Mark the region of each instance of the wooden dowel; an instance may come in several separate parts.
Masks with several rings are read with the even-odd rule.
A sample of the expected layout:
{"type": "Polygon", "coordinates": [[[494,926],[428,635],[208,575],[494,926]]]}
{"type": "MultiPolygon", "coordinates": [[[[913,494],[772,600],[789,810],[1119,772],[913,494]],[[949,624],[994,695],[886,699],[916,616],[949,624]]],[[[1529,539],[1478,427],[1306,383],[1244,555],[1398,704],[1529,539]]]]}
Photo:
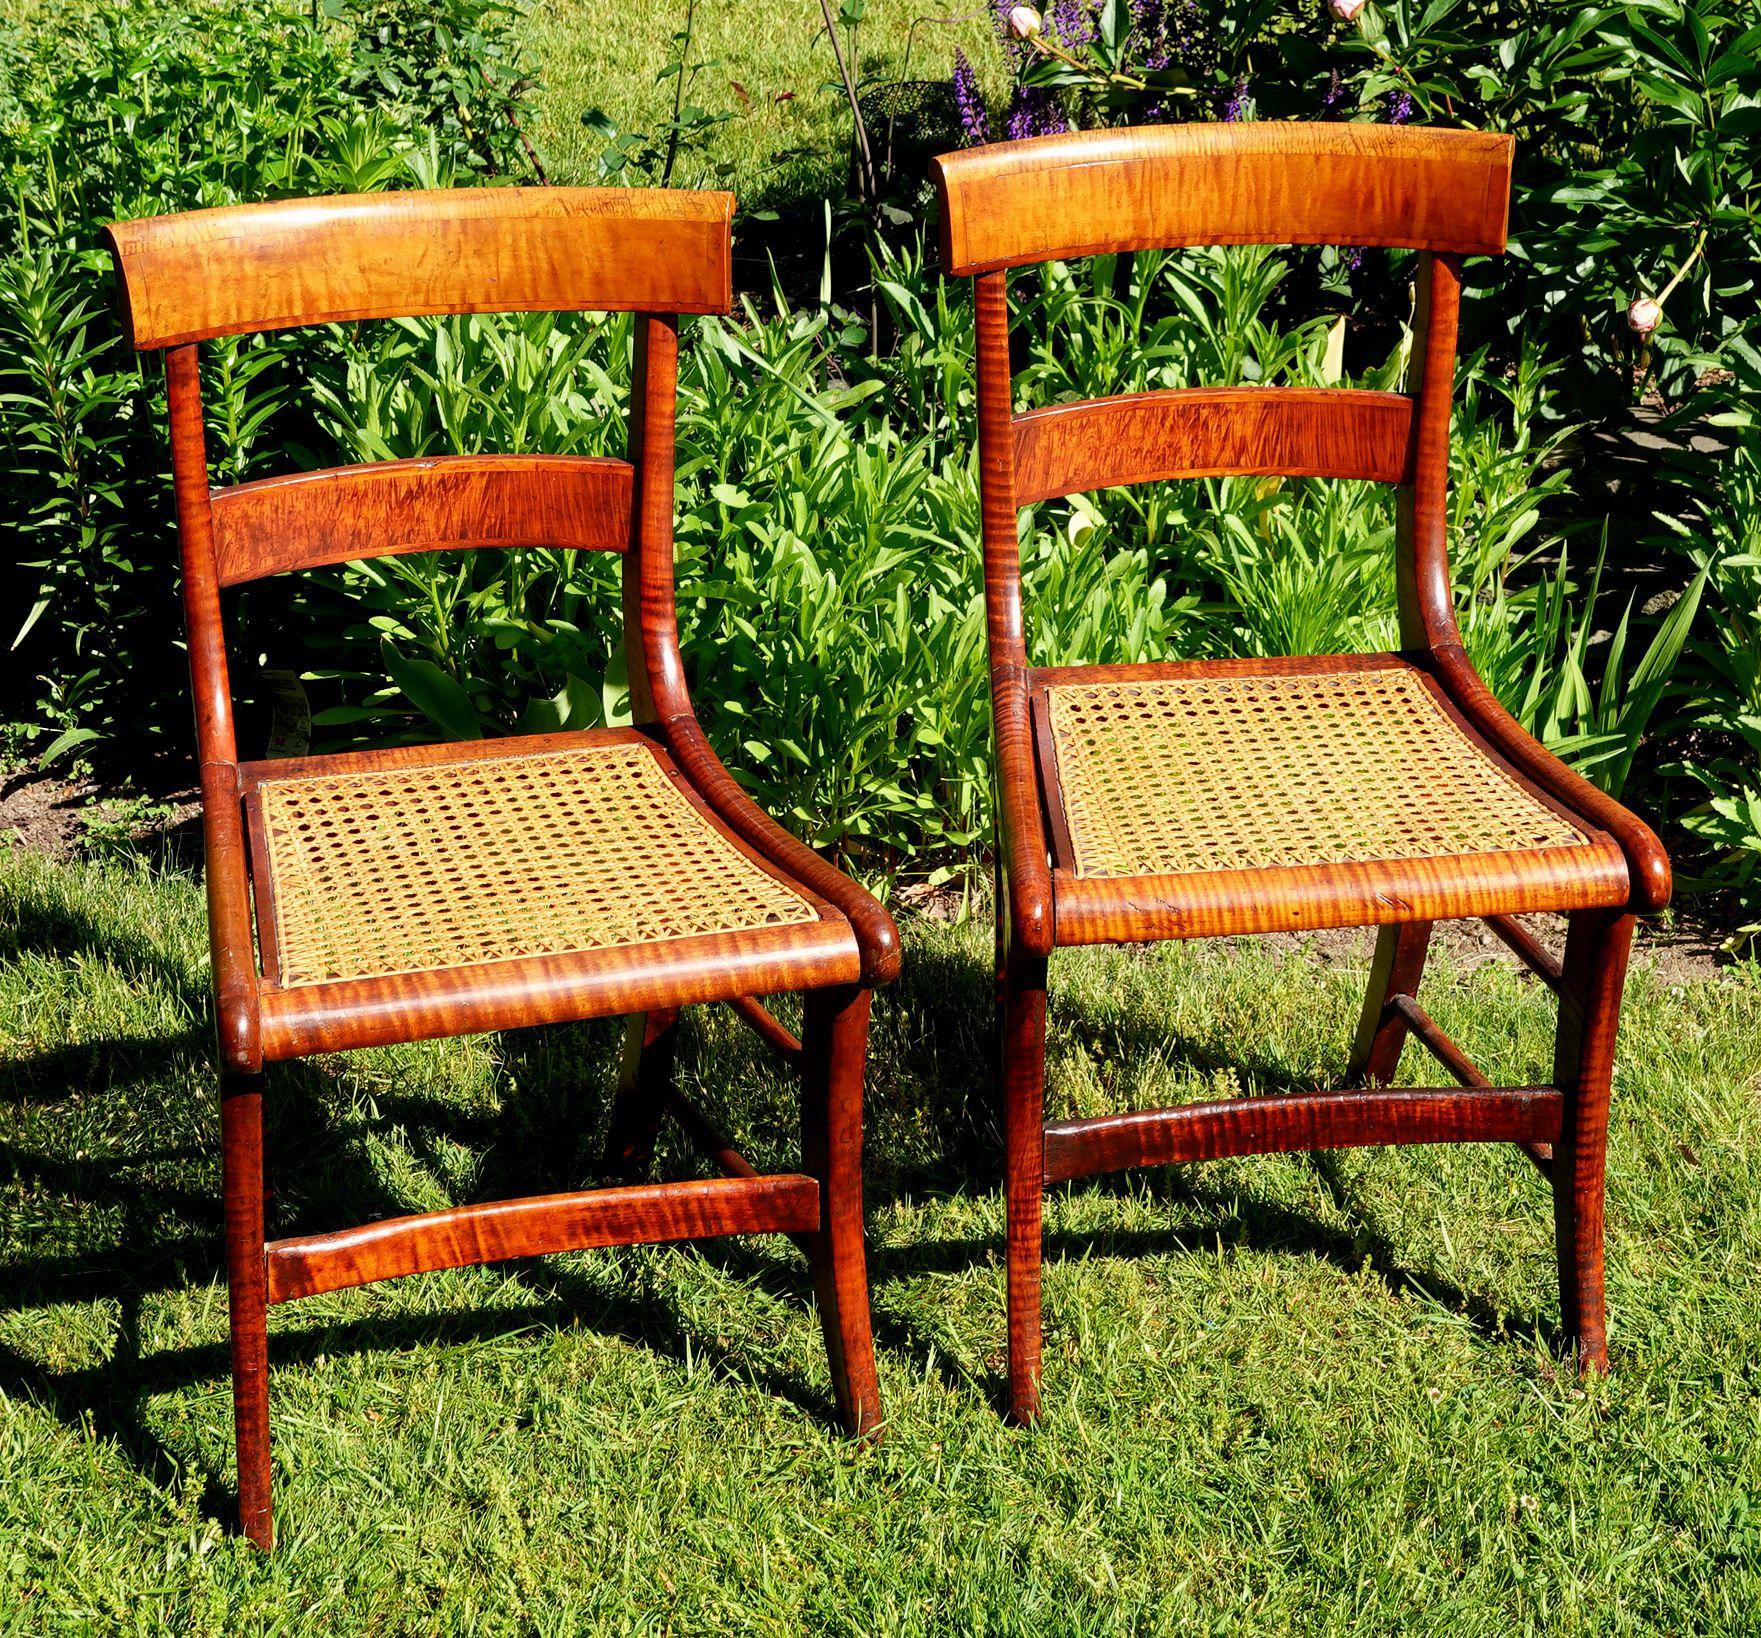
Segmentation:
{"type": "Polygon", "coordinates": [[[1448,1034],[1441,1029],[1417,1000],[1409,995],[1396,995],[1390,999],[1389,1006],[1405,1019],[1410,1031],[1457,1080],[1462,1086],[1479,1089],[1488,1088],[1491,1084],[1448,1034]]]}
{"type": "Polygon", "coordinates": [[[797,1061],[802,1050],[800,1040],[785,1028],[767,1008],[754,997],[734,997],[728,1003],[737,1015],[763,1040],[788,1061],[797,1061]]]}
{"type": "Polygon", "coordinates": [[[1561,981],[1561,965],[1522,924],[1510,916],[1494,914],[1482,918],[1490,930],[1511,949],[1531,972],[1558,993],[1561,981]]]}

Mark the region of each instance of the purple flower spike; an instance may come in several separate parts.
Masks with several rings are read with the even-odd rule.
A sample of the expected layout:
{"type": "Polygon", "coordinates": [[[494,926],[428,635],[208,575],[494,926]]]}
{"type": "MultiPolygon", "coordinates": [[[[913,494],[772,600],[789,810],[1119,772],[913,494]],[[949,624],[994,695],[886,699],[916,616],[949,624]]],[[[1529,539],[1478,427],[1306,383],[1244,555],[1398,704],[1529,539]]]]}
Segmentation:
{"type": "Polygon", "coordinates": [[[1046,87],[1017,86],[1005,123],[1005,135],[1008,140],[1019,140],[1065,132],[1068,127],[1053,93],[1046,87]]]}
{"type": "Polygon", "coordinates": [[[985,144],[990,141],[988,112],[972,65],[962,49],[955,48],[952,85],[960,123],[968,146],[985,144]]]}
{"type": "Polygon", "coordinates": [[[1091,43],[1095,36],[1095,22],[1093,13],[1085,0],[1056,0],[1050,15],[1051,31],[1065,47],[1075,51],[1091,43]]]}
{"type": "Polygon", "coordinates": [[[1390,124],[1402,125],[1410,121],[1414,111],[1414,101],[1410,93],[1405,88],[1388,93],[1387,119],[1390,124]]]}
{"type": "Polygon", "coordinates": [[[1238,122],[1243,118],[1248,98],[1248,80],[1244,77],[1237,81],[1233,90],[1223,106],[1222,117],[1225,122],[1238,122]]]}

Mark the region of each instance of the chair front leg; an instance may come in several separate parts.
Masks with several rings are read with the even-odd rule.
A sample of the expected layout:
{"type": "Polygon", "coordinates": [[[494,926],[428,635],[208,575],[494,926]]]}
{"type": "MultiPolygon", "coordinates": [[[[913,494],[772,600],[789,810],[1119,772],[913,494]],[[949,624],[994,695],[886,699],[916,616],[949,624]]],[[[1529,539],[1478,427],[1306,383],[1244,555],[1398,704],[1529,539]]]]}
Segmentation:
{"type": "Polygon", "coordinates": [[[606,1144],[605,1167],[610,1174],[632,1183],[646,1180],[665,1111],[665,1097],[672,1085],[675,1067],[678,1009],[661,1009],[628,1018],[619,1082],[613,1100],[606,1144]]]}
{"type": "Polygon", "coordinates": [[[221,1082],[223,1228],[227,1274],[238,1485],[238,1516],[240,1532],[265,1551],[272,1547],[271,1460],[267,1383],[266,1290],[262,1121],[263,1075],[223,1072],[221,1082]]]}
{"type": "Polygon", "coordinates": [[[1426,921],[1380,927],[1364,1006],[1347,1071],[1348,1088],[1391,1085],[1408,1032],[1406,1019],[1390,1005],[1397,994],[1415,998],[1422,976],[1434,924],[1426,921]]]}
{"type": "Polygon", "coordinates": [[[1046,962],[1017,956],[1005,964],[1002,1039],[1002,1085],[1004,1109],[1007,1303],[1008,1309],[1009,1407],[1010,1419],[1023,1426],[1036,1420],[1040,1411],[1042,1236],[1045,1137],[1044,1106],[1046,962]]]}
{"type": "Polygon", "coordinates": [[[1610,1091],[1619,1011],[1635,924],[1634,916],[1616,911],[1582,911],[1570,916],[1563,966],[1553,1080],[1565,1097],[1561,1137],[1554,1147],[1551,1169],[1563,1335],[1582,1371],[1607,1371],[1603,1249],[1605,1152],[1610,1091]]]}
{"type": "Polygon", "coordinates": [[[849,1433],[873,1438],[882,1423],[869,1306],[862,1185],[862,1105],[871,992],[862,988],[840,988],[806,993],[802,1041],[802,1147],[804,1168],[820,1182],[821,1227],[807,1238],[816,1294],[839,1415],[849,1433]]]}

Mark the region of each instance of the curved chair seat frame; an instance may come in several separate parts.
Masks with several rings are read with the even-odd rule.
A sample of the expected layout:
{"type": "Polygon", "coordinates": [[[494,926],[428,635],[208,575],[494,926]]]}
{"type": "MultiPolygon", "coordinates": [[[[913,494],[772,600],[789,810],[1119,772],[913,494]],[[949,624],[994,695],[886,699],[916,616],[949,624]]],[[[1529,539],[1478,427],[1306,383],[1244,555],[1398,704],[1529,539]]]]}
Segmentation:
{"type": "MultiPolygon", "coordinates": [[[[998,784],[997,944],[1001,1082],[1005,1109],[1010,1409],[1024,1423],[1040,1411],[1042,1192],[1050,1184],[1106,1170],[1230,1155],[1376,1144],[1478,1140],[1517,1142],[1552,1182],[1564,1336],[1584,1368],[1606,1368],[1602,1251],[1605,1131],[1617,1016],[1635,916],[1667,903],[1671,872],[1655,835],[1524,733],[1472,670],[1456,623],[1446,553],[1448,441],[1462,258],[1504,251],[1512,144],[1506,136],[1376,126],[1261,124],[1107,130],[993,145],[937,159],[944,271],[974,277],[983,549],[998,784]],[[1019,508],[1042,500],[1114,485],[1230,474],[1352,478],[1396,485],[1400,655],[1283,661],[1289,673],[1325,674],[1353,664],[1410,667],[1475,751],[1578,833],[1584,845],[1529,854],[1518,871],[1499,853],[1423,860],[1423,871],[1339,864],[1119,879],[1087,879],[1071,865],[1057,761],[1043,734],[1046,689],[1073,675],[1029,667],[1021,595],[1019,508]],[[1405,393],[1275,387],[1186,389],[1013,411],[1006,284],[1009,269],[1100,253],[1247,243],[1401,247],[1420,251],[1411,359],[1405,393]],[[1366,1004],[1350,1060],[1350,1090],[1226,1102],[1044,1124],[1046,963],[1057,945],[1366,924],[1381,925],[1366,1004]],[[1479,915],[1561,998],[1551,1084],[1493,1088],[1415,999],[1433,921],[1479,915]],[[1458,1087],[1388,1089],[1409,1034],[1435,1054],[1458,1087]],[[1564,959],[1556,962],[1512,913],[1537,910],[1569,913],[1564,959]]],[[[1088,667],[1085,677],[1218,671],[1199,667],[1088,667]]]]}
{"type": "Polygon", "coordinates": [[[878,903],[760,811],[716,759],[688,698],[673,609],[673,513],[678,314],[727,312],[731,305],[731,195],[656,190],[502,188],[332,198],[218,209],[119,224],[108,230],[134,347],[165,352],[173,465],[204,810],[206,877],[220,1057],[224,1210],[241,1529],[265,1549],[272,1543],[266,1306],[396,1275],[575,1249],[763,1231],[793,1235],[811,1261],[840,1418],[853,1433],[872,1434],[879,1422],[863,1245],[861,1107],[870,988],[897,974],[897,931],[878,903]],[[367,753],[371,768],[418,766],[436,782],[463,778],[465,759],[520,757],[545,749],[641,745],[688,804],[685,821],[724,856],[778,884],[800,908],[782,924],[306,985],[278,981],[269,926],[276,905],[255,808],[274,783],[324,769],[326,759],[240,765],[219,597],[223,588],[267,575],[404,552],[528,545],[620,552],[633,730],[367,753]],[[210,488],[197,348],[212,337],[355,319],[526,310],[626,310],[636,315],[627,460],[481,455],[390,462],[210,488]],[[265,1061],[380,1043],[609,1015],[630,1017],[607,1154],[626,1185],[476,1205],[266,1242],[262,1105],[265,1061]],[[675,1088],[671,1071],[679,1007],[724,1000],[802,1074],[802,1170],[761,1176],[675,1088]],[[724,1176],[672,1183],[641,1182],[666,1115],[724,1176]],[[755,997],[804,991],[804,1029],[797,1041],[755,997]]]}

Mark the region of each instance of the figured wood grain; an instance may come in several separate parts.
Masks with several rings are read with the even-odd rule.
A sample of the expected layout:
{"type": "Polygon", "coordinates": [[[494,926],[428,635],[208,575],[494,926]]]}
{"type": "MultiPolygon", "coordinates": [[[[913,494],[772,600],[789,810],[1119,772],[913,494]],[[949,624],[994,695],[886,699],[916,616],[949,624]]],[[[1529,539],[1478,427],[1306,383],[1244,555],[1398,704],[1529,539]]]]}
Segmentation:
{"type": "Polygon", "coordinates": [[[750,1179],[712,1179],[614,1188],[522,1198],[384,1220],[333,1233],[272,1241],[265,1247],[268,1299],[273,1304],[410,1274],[568,1251],[738,1233],[801,1232],[818,1227],[821,1189],[812,1176],[777,1174],[750,1179]]]}
{"type": "Polygon", "coordinates": [[[1527,733],[1484,684],[1460,644],[1443,644],[1417,658],[1430,669],[1468,722],[1517,770],[1541,789],[1615,839],[1625,856],[1630,888],[1629,907],[1640,913],[1659,911],[1670,901],[1673,877],[1667,853],[1654,832],[1631,812],[1567,766],[1527,733]]]}
{"type": "Polygon", "coordinates": [[[625,461],[598,457],[468,455],[428,457],[279,475],[213,491],[214,542],[220,585],[231,585],[271,575],[344,562],[432,550],[527,547],[623,551],[628,544],[633,472],[625,461]]]}
{"type": "Polygon", "coordinates": [[[847,1432],[864,1440],[878,1437],[882,1419],[872,1335],[861,1184],[864,1069],[872,993],[864,987],[842,986],[808,992],[803,998],[801,1148],[805,1169],[818,1180],[823,1209],[806,1243],[839,1416],[847,1432]]]}
{"type": "Polygon", "coordinates": [[[1045,1181],[1051,1184],[1108,1171],[1154,1165],[1178,1164],[1242,1155],[1391,1144],[1551,1140],[1559,1134],[1563,1099],[1554,1087],[1484,1089],[1397,1089],[1246,1098],[1055,1123],[1045,1129],[1045,1181]]]}
{"type": "MultiPolygon", "coordinates": [[[[1263,123],[1098,131],[985,147],[935,161],[945,272],[973,274],[981,519],[996,769],[998,1074],[1004,1103],[1010,1416],[1024,1422],[1039,1414],[1043,1184],[1112,1167],[1359,1143],[1506,1140],[1519,1144],[1552,1180],[1563,1317],[1583,1364],[1605,1365],[1601,1250],[1607,1094],[1632,911],[1659,907],[1669,896],[1669,863],[1647,828],[1526,736],[1476,677],[1461,647],[1447,556],[1449,435],[1463,258],[1504,248],[1512,143],[1504,136],[1381,127],[1263,123]],[[1514,784],[1584,838],[1583,844],[1429,858],[1101,879],[1078,877],[1043,693],[1048,681],[1120,682],[1178,674],[1183,667],[1148,665],[1030,670],[1021,583],[1019,508],[1040,499],[1128,482],[1234,472],[1368,477],[1397,483],[1395,566],[1402,655],[1196,662],[1186,670],[1218,676],[1423,667],[1436,706],[1514,784]],[[1528,959],[1508,915],[1534,908],[1570,912],[1554,1087],[1331,1093],[1200,1106],[1044,1126],[1045,963],[1054,946],[1371,923],[1385,927],[1353,1061],[1354,1071],[1391,1073],[1407,1030],[1423,1029],[1456,1070],[1480,1077],[1414,1001],[1430,920],[1482,915],[1528,959]],[[1006,268],[1093,254],[1228,243],[1387,245],[1420,250],[1408,390],[1397,407],[1381,395],[1331,393],[1324,420],[1297,395],[1202,389],[1013,414],[1006,268]]],[[[1176,782],[1181,767],[1144,771],[1176,782]]]]}
{"type": "Polygon", "coordinates": [[[936,158],[931,168],[941,208],[942,262],[946,273],[966,274],[1086,255],[1207,244],[1328,244],[1403,247],[1488,255],[1504,250],[1513,141],[1500,134],[1363,124],[1254,123],[1150,126],[1080,132],[978,147],[936,158]]]}
{"type": "Polygon", "coordinates": [[[1413,403],[1402,394],[1351,389],[1248,387],[1176,389],[1057,404],[1014,417],[1015,502],[1020,507],[1050,498],[1135,483],[1234,474],[1357,479],[1393,484],[1410,480],[1413,403]]]}
{"type": "Polygon", "coordinates": [[[596,309],[673,313],[726,312],[731,305],[731,194],[654,189],[508,187],[339,196],[231,206],[114,224],[104,231],[120,271],[128,332],[135,349],[154,349],[223,335],[343,321],[432,314],[596,309]]]}
{"type": "Polygon", "coordinates": [[[996,820],[1003,889],[997,907],[1005,949],[1026,958],[1043,961],[1053,948],[1053,907],[1042,806],[1035,778],[1024,615],[1021,596],[1011,375],[1009,365],[1006,275],[998,271],[980,276],[974,284],[982,548],[993,723],[997,765],[996,820]]]}
{"type": "Polygon", "coordinates": [[[579,1020],[727,1000],[754,990],[775,992],[853,982],[861,975],[861,955],[848,924],[838,918],[736,933],[698,934],[656,944],[482,963],[477,966],[308,985],[286,990],[265,988],[260,996],[264,1058],[275,1060],[360,1047],[579,1020]]]}
{"type": "Polygon", "coordinates": [[[238,1515],[241,1532],[264,1551],[273,1545],[266,1310],[269,1301],[263,1255],[265,1184],[263,1149],[262,1075],[222,1072],[220,1090],[223,1228],[228,1295],[229,1331],[239,1489],[238,1515]]]}
{"type": "Polygon", "coordinates": [[[166,368],[174,486],[183,579],[182,593],[203,803],[204,871],[219,1056],[224,1071],[249,1075],[261,1067],[257,974],[233,711],[212,524],[203,418],[195,347],[179,347],[167,355],[166,368]]]}
{"type": "Polygon", "coordinates": [[[1553,1077],[1564,1096],[1564,1111],[1549,1170],[1553,1191],[1556,1251],[1563,1330],[1581,1371],[1608,1371],[1604,1261],[1605,1186],[1607,1125],[1622,993],[1636,922],[1631,913],[1591,912],[1571,917],[1564,956],[1553,1077]]]}

